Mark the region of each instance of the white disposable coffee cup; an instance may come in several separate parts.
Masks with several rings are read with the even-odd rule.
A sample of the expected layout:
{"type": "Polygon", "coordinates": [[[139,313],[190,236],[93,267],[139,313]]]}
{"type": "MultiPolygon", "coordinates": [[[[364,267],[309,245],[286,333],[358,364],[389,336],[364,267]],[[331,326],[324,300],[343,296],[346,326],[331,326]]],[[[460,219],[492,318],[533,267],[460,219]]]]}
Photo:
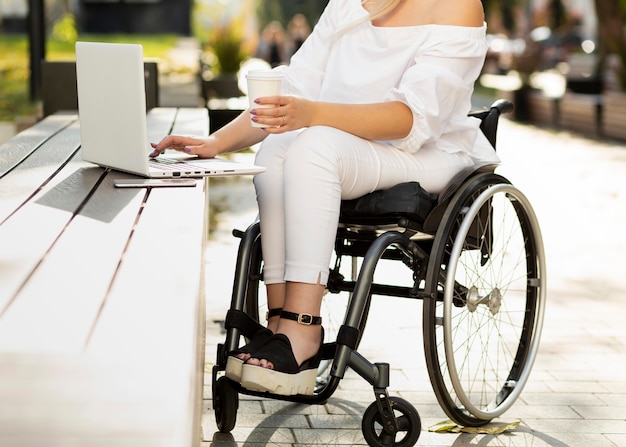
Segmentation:
{"type": "MultiPolygon", "coordinates": [[[[265,108],[276,107],[272,104],[257,104],[254,102],[257,98],[271,96],[277,96],[281,94],[281,90],[283,75],[277,71],[268,69],[260,70],[261,69],[249,71],[246,75],[249,101],[250,108],[265,108]]],[[[256,123],[252,120],[250,124],[254,127],[269,127],[269,125],[256,123]]]]}

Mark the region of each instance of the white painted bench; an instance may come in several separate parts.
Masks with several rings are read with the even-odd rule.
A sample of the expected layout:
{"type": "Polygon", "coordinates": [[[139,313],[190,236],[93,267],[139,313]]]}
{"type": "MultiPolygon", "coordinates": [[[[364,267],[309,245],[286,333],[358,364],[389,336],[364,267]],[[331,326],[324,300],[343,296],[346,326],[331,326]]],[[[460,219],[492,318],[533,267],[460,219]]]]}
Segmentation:
{"type": "MultiPolygon", "coordinates": [[[[109,170],[84,162],[80,157],[79,125],[75,114],[53,114],[0,147],[0,445],[5,446],[199,446],[203,379],[205,319],[204,254],[207,233],[208,193],[205,180],[198,180],[195,188],[115,189],[112,180],[130,175],[109,170]]],[[[155,142],[168,132],[206,134],[209,127],[207,109],[156,109],[148,114],[149,137],[155,142]]]]}

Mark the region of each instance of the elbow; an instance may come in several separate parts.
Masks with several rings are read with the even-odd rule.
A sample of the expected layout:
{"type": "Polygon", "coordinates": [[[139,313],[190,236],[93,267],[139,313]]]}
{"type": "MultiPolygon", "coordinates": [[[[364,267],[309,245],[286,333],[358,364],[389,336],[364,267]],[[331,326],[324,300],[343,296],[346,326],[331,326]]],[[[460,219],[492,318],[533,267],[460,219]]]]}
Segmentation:
{"type": "Polygon", "coordinates": [[[407,137],[413,129],[414,117],[412,110],[405,103],[399,102],[399,110],[397,114],[392,115],[393,116],[395,115],[396,119],[394,119],[395,123],[393,127],[395,130],[395,136],[389,139],[403,139],[407,137]]]}

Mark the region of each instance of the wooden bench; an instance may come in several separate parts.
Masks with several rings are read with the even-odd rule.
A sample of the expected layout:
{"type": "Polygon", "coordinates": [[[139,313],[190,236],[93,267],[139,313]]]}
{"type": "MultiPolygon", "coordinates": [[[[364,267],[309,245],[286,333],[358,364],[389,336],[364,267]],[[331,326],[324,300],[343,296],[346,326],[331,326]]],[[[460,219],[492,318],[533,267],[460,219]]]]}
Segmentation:
{"type": "MultiPolygon", "coordinates": [[[[206,180],[198,180],[194,188],[115,189],[112,180],[132,176],[86,163],[80,157],[79,125],[75,114],[53,114],[0,147],[0,446],[64,445],[97,446],[199,446],[201,433],[200,424],[203,380],[205,321],[204,251],[207,237],[208,207],[206,180]]],[[[209,123],[206,109],[155,109],[148,114],[148,135],[154,142],[169,132],[207,134],[209,123]]]]}
{"type": "Polygon", "coordinates": [[[566,92],[560,101],[559,118],[559,123],[561,128],[578,132],[579,133],[593,136],[597,136],[601,134],[601,119],[602,99],[601,95],[566,92]]]}
{"type": "Polygon", "coordinates": [[[529,122],[534,124],[558,128],[559,124],[559,107],[560,99],[548,97],[539,90],[533,90],[528,92],[527,96],[528,116],[529,122]]]}
{"type": "Polygon", "coordinates": [[[603,135],[609,138],[614,138],[622,140],[626,140],[626,99],[623,92],[608,91],[603,94],[604,101],[603,106],[603,135]]]}

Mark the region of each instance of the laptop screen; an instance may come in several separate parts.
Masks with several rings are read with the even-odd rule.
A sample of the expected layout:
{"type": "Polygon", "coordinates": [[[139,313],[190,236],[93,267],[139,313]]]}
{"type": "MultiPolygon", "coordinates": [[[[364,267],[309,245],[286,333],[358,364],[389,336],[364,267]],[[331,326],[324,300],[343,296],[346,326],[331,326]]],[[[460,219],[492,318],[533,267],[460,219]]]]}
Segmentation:
{"type": "Polygon", "coordinates": [[[77,84],[82,156],[84,160],[104,166],[145,175],[148,173],[148,155],[151,150],[147,140],[144,68],[142,45],[83,42],[76,42],[76,53],[77,84]]]}

